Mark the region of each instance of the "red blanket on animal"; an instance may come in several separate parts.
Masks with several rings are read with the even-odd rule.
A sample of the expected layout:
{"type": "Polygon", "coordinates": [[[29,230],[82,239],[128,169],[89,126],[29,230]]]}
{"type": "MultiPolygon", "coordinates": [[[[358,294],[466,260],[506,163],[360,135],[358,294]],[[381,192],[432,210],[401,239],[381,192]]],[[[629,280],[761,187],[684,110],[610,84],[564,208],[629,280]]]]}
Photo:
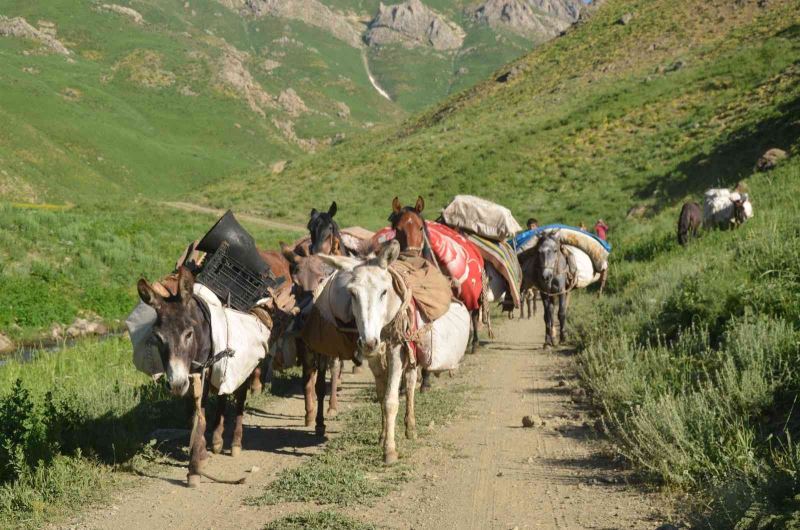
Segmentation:
{"type": "MultiPolygon", "coordinates": [[[[484,259],[476,246],[459,233],[447,226],[436,222],[427,222],[431,248],[439,264],[453,281],[455,294],[465,305],[467,309],[471,311],[479,308],[482,289],[482,277],[484,269],[484,259]]],[[[374,235],[373,242],[381,244],[394,238],[394,230],[385,227],[374,235]]]]}

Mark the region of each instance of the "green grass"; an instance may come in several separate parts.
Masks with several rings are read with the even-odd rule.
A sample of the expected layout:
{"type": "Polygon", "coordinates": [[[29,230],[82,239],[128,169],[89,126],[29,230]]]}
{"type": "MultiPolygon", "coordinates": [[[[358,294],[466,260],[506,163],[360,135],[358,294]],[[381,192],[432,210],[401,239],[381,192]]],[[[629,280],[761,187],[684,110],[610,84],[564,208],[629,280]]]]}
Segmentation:
{"type": "Polygon", "coordinates": [[[375,526],[332,511],[323,510],[319,512],[304,512],[283,517],[268,524],[264,527],[264,530],[303,530],[307,529],[324,530],[372,530],[376,528],[375,526]]]}
{"type": "MultiPolygon", "coordinates": [[[[69,325],[81,314],[94,313],[116,327],[138,301],[134,283],[140,277],[156,280],[171,272],[177,259],[190,242],[202,236],[214,222],[214,216],[173,210],[149,201],[132,200],[119,207],[115,204],[83,204],[67,209],[30,208],[0,203],[0,218],[4,227],[0,232],[0,289],[6,302],[0,306],[0,331],[15,340],[31,340],[47,333],[53,324],[69,325]]],[[[244,222],[262,248],[278,248],[278,240],[293,241],[298,234],[271,230],[244,222]]]]}
{"type": "MultiPolygon", "coordinates": [[[[421,442],[405,440],[403,433],[404,406],[398,413],[397,441],[401,459],[398,464],[388,467],[383,464],[382,448],[377,443],[381,423],[380,406],[374,402],[374,390],[364,390],[364,403],[341,415],[341,433],[327,444],[323,452],[309,459],[298,467],[282,471],[274,482],[268,485],[263,494],[248,501],[255,505],[288,502],[313,502],[319,504],[344,506],[364,503],[368,504],[396,489],[412,475],[413,467],[409,460],[415,446],[421,442]]],[[[430,434],[429,423],[442,424],[459,412],[468,388],[462,383],[435,388],[424,394],[416,393],[416,408],[418,432],[422,440],[430,434]]]]}

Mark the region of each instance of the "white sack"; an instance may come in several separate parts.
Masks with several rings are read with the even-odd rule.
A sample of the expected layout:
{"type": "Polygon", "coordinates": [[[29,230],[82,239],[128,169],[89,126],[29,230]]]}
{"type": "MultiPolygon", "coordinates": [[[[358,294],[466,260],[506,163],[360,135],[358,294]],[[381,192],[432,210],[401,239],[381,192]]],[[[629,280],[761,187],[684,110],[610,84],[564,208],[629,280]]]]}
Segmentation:
{"type": "Polygon", "coordinates": [[[747,194],[743,194],[723,188],[713,188],[706,191],[704,195],[703,212],[703,222],[705,227],[716,226],[726,226],[734,219],[734,208],[733,201],[744,199],[744,204],[745,218],[749,219],[753,217],[753,206],[747,194]]]}
{"type": "MultiPolygon", "coordinates": [[[[463,358],[465,353],[470,331],[470,314],[462,303],[451,302],[449,311],[433,322],[430,332],[421,333],[416,345],[425,353],[430,353],[432,348],[432,360],[428,371],[437,372],[456,369],[463,358]]],[[[418,313],[418,326],[422,327],[425,323],[420,318],[418,313]]]]}
{"type": "Polygon", "coordinates": [[[508,209],[490,201],[470,195],[458,195],[442,210],[442,218],[447,225],[468,230],[482,237],[498,241],[507,239],[523,229],[508,209]]]}
{"type": "Polygon", "coordinates": [[[573,246],[565,245],[564,247],[572,256],[577,268],[577,279],[576,288],[584,288],[598,280],[600,277],[600,273],[596,273],[591,258],[579,248],[573,246]]]}
{"type": "Polygon", "coordinates": [[[151,339],[152,328],[156,321],[157,317],[156,311],[144,302],[140,301],[125,321],[133,347],[133,363],[138,370],[152,377],[155,381],[163,374],[164,368],[157,348],[151,339]]]}

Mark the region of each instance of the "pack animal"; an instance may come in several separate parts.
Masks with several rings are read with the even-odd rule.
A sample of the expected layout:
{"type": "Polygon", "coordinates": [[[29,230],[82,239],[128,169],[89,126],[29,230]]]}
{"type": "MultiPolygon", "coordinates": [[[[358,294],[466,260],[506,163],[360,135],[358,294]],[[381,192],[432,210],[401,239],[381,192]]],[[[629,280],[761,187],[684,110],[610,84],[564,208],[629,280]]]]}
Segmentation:
{"type": "MultiPolygon", "coordinates": [[[[178,272],[176,289],[167,297],[162,296],[144,279],[138,280],[137,289],[141,300],[156,311],[157,316],[152,335],[159,352],[170,390],[175,396],[186,396],[190,388],[190,373],[205,369],[214,356],[211,318],[205,303],[194,295],[194,276],[187,268],[181,267],[178,272]]],[[[195,416],[197,420],[192,429],[188,478],[188,486],[194,487],[198,486],[203,466],[208,457],[205,438],[206,420],[203,410],[210,392],[218,392],[211,385],[209,378],[205,377],[203,387],[194,389],[199,408],[195,416]]],[[[233,392],[235,408],[235,418],[231,452],[234,457],[239,455],[242,445],[244,408],[248,387],[255,376],[251,375],[248,381],[242,384],[233,392]]],[[[224,418],[227,406],[227,395],[220,395],[217,410],[213,420],[212,450],[216,453],[222,452],[223,444],[224,418]]]]}
{"type": "Polygon", "coordinates": [[[686,202],[683,206],[680,213],[677,228],[677,238],[680,245],[685,245],[692,239],[697,237],[697,233],[702,221],[702,211],[700,205],[694,202],[686,202]]]}
{"type": "Polygon", "coordinates": [[[704,195],[703,214],[703,225],[707,228],[737,228],[753,216],[753,206],[748,194],[733,190],[720,188],[707,190],[704,195]]]}
{"type": "MultiPolygon", "coordinates": [[[[408,438],[416,437],[415,404],[414,400],[417,374],[417,367],[409,356],[405,336],[394,331],[407,309],[406,301],[396,290],[389,268],[400,255],[400,244],[394,240],[383,248],[376,257],[365,261],[348,257],[326,256],[321,257],[340,270],[331,278],[331,292],[327,300],[337,319],[346,322],[354,320],[358,331],[358,347],[362,356],[366,359],[375,378],[376,389],[382,412],[382,427],[379,442],[383,446],[384,462],[389,465],[397,461],[398,456],[395,439],[395,425],[399,404],[399,396],[401,377],[405,379],[407,405],[405,419],[405,433],[408,438]]],[[[461,304],[451,304],[450,310],[441,318],[446,319],[452,312],[463,314],[463,335],[452,340],[460,343],[462,356],[466,345],[468,332],[466,311],[461,304]]],[[[437,365],[436,355],[434,351],[432,367],[437,365]]]]}
{"type": "Polygon", "coordinates": [[[539,240],[536,246],[520,255],[524,280],[523,289],[534,287],[539,291],[544,309],[544,318],[546,329],[545,346],[550,347],[554,346],[554,311],[557,299],[558,303],[558,315],[560,331],[560,341],[564,342],[567,337],[567,314],[569,302],[569,295],[575,284],[576,271],[574,265],[570,263],[569,255],[563,248],[556,234],[544,234],[539,240]]]}

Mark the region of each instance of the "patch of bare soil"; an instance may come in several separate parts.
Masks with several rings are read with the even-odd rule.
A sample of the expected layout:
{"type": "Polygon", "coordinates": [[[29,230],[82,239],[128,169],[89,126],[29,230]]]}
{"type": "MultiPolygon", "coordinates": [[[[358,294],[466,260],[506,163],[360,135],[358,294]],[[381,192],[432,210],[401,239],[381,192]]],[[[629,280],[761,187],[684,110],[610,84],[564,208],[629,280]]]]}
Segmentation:
{"type": "MultiPolygon", "coordinates": [[[[236,213],[237,217],[242,220],[267,227],[290,231],[303,232],[307,231],[307,227],[289,223],[241,213],[236,213]]],[[[193,212],[210,214],[218,217],[224,214],[225,210],[218,209],[189,203],[183,202],[163,202],[160,204],[173,208],[193,212]]]]}

